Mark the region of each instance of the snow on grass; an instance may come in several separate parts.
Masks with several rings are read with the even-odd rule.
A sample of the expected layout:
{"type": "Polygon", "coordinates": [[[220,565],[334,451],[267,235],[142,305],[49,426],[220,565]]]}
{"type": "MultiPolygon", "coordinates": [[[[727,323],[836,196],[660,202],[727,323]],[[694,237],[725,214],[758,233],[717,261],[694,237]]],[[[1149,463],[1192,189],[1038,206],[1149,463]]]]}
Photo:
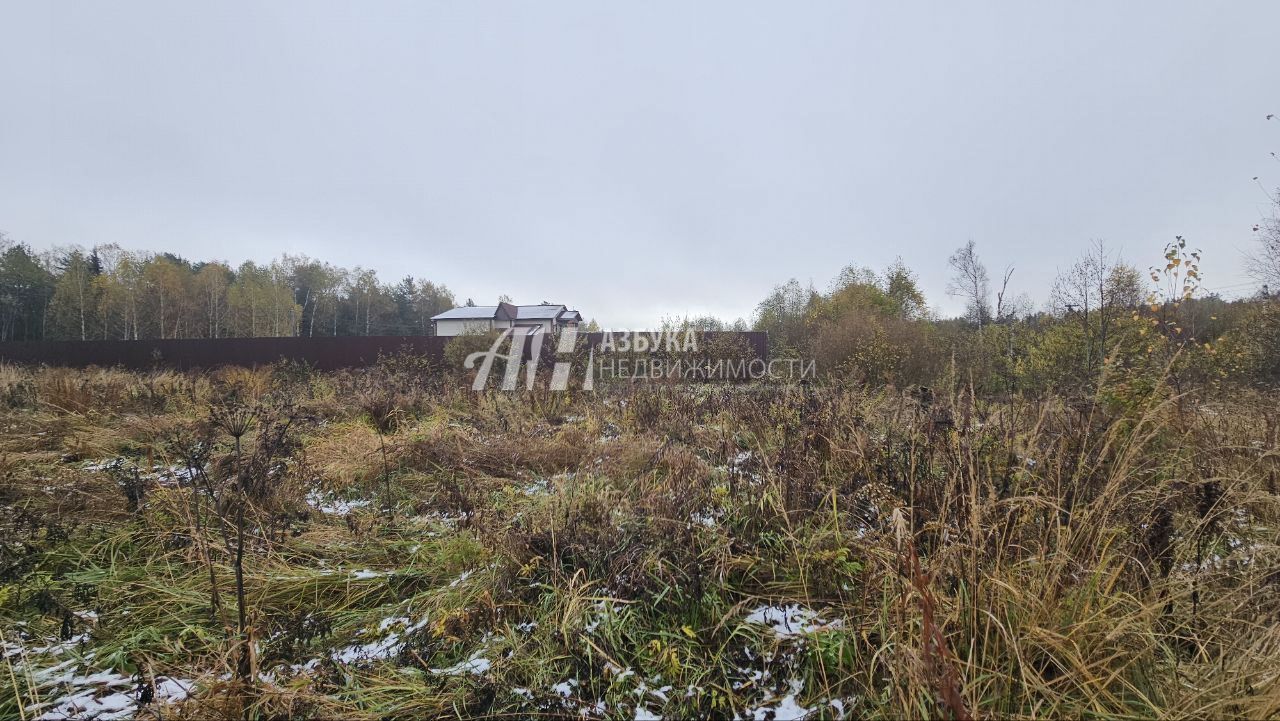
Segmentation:
{"type": "Polygon", "coordinates": [[[796,604],[790,604],[785,606],[771,605],[762,605],[747,615],[744,622],[758,625],[769,626],[779,638],[786,638],[813,633],[834,628],[839,628],[842,624],[840,620],[828,622],[821,619],[817,613],[803,606],[796,604]]]}
{"type": "Polygon", "coordinates": [[[551,483],[549,478],[541,477],[532,481],[521,489],[522,494],[529,496],[541,495],[549,492],[551,483]]]}
{"type": "Polygon", "coordinates": [[[580,684],[576,678],[571,678],[556,684],[551,687],[554,692],[563,698],[569,698],[574,695],[576,687],[580,684]]]}
{"type": "Polygon", "coordinates": [[[184,465],[165,466],[161,465],[152,465],[149,471],[145,470],[135,462],[123,457],[115,458],[87,463],[80,466],[81,470],[92,472],[114,473],[128,476],[136,473],[139,479],[143,481],[153,481],[161,485],[170,487],[191,481],[196,474],[195,470],[184,465]]]}
{"type": "MultiPolygon", "coordinates": [[[[28,680],[36,697],[47,699],[27,706],[23,717],[43,721],[109,721],[115,719],[132,719],[136,714],[146,685],[134,678],[108,670],[96,670],[88,667],[96,652],[76,653],[88,639],[88,634],[81,634],[64,641],[41,641],[40,645],[24,642],[4,642],[2,646],[4,658],[12,666],[12,670],[28,680]]],[[[157,675],[154,679],[151,702],[160,704],[178,702],[187,698],[194,682],[157,675]]],[[[97,618],[90,612],[74,612],[77,616],[97,618]]]]}
{"type": "Polygon", "coordinates": [[[709,528],[714,528],[718,526],[720,521],[724,515],[723,509],[711,509],[701,512],[695,512],[690,515],[690,523],[709,528]]]}
{"type": "MultiPolygon", "coordinates": [[[[392,616],[380,620],[371,640],[345,646],[330,652],[329,658],[337,664],[354,665],[390,659],[399,655],[410,636],[428,625],[429,618],[425,617],[415,620],[408,616],[392,616]]],[[[482,675],[488,672],[492,666],[492,662],[483,656],[483,648],[469,658],[451,666],[429,669],[433,674],[458,676],[467,674],[482,675]]],[[[303,665],[293,666],[294,672],[311,671],[318,665],[318,661],[313,660],[303,665]]],[[[487,635],[482,644],[486,646],[491,637],[487,635]]],[[[364,635],[363,631],[356,635],[364,635]]]]}
{"type": "MultiPolygon", "coordinates": [[[[330,659],[336,663],[350,665],[389,659],[399,654],[407,637],[427,625],[428,619],[424,617],[415,621],[406,616],[394,616],[380,620],[377,627],[378,638],[362,643],[353,644],[331,651],[329,655],[330,659]]],[[[313,667],[314,662],[308,662],[301,670],[308,670],[308,666],[313,667]]]]}
{"type": "Polygon", "coordinates": [[[0,657],[7,659],[18,657],[47,655],[58,656],[77,647],[87,641],[89,637],[89,633],[82,633],[71,637],[65,641],[53,640],[46,641],[44,646],[31,647],[20,643],[3,642],[0,646],[0,657]]]}
{"type": "Polygon", "coordinates": [[[814,713],[814,708],[801,706],[797,700],[797,696],[803,691],[803,681],[796,679],[791,679],[788,683],[788,692],[781,699],[777,699],[772,692],[768,693],[762,704],[752,709],[748,709],[746,717],[735,713],[735,719],[748,719],[752,721],[800,721],[807,718],[814,713]]]}
{"type": "Polygon", "coordinates": [[[333,493],[323,494],[315,488],[307,493],[306,501],[309,505],[322,513],[329,515],[346,516],[354,510],[368,506],[373,502],[367,499],[338,499],[333,493]]]}
{"type": "MultiPolygon", "coordinates": [[[[63,721],[78,720],[108,721],[133,718],[139,709],[143,689],[130,678],[111,672],[99,672],[84,676],[74,676],[59,685],[65,692],[54,700],[27,707],[30,713],[44,712],[35,717],[39,721],[63,721]]],[[[192,681],[160,676],[155,678],[151,703],[163,704],[180,702],[186,699],[194,685],[192,681]]]]}
{"type": "Polygon", "coordinates": [[[466,674],[481,675],[488,672],[492,665],[492,662],[478,653],[473,657],[448,667],[430,669],[432,674],[443,675],[462,675],[466,674]]]}
{"type": "Polygon", "coordinates": [[[468,579],[474,573],[474,569],[470,569],[462,572],[458,577],[451,581],[448,585],[449,588],[455,588],[468,579]]]}

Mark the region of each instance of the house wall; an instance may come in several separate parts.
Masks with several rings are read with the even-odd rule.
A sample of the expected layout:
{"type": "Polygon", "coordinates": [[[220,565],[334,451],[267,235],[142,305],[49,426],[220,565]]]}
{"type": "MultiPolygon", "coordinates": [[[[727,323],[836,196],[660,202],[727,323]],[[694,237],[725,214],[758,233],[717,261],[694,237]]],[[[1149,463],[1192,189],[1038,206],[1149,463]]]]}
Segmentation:
{"type": "Polygon", "coordinates": [[[543,333],[551,333],[554,329],[554,323],[550,320],[518,320],[517,323],[520,327],[530,327],[536,325],[540,325],[543,333]]]}
{"type": "MultiPolygon", "coordinates": [[[[449,337],[471,333],[484,333],[490,330],[503,330],[512,326],[512,321],[500,319],[449,319],[436,321],[436,336],[449,337]]],[[[535,325],[540,325],[543,333],[551,333],[557,330],[553,319],[541,319],[537,320],[516,320],[516,325],[526,328],[535,325]]]]}
{"type": "Polygon", "coordinates": [[[435,321],[436,335],[442,337],[449,337],[472,333],[484,333],[490,330],[492,321],[487,319],[480,320],[472,319],[448,319],[435,321]]]}

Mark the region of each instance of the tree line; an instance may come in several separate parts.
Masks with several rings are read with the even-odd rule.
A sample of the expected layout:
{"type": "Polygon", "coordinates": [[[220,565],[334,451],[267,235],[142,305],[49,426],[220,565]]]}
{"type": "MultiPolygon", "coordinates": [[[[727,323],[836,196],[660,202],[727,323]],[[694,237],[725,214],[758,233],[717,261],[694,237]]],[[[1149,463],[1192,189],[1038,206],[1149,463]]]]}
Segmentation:
{"type": "MultiPolygon", "coordinates": [[[[792,279],[775,287],[756,307],[752,328],[769,332],[773,354],[815,359],[820,373],[840,382],[900,386],[949,382],[995,393],[1069,388],[1084,391],[1101,387],[1108,373],[1129,383],[1127,392],[1157,376],[1201,382],[1241,382],[1280,386],[1280,296],[1267,281],[1280,276],[1275,232],[1259,238],[1272,263],[1255,262],[1251,269],[1260,282],[1253,296],[1229,301],[1203,288],[1200,253],[1181,238],[1174,239],[1143,271],[1098,241],[1083,249],[1076,261],[1058,273],[1044,304],[1037,307],[1025,293],[1015,294],[1016,268],[1010,264],[993,277],[972,240],[958,248],[947,260],[952,275],[946,291],[966,304],[962,317],[940,318],[932,314],[913,273],[900,259],[881,272],[853,264],[841,270],[824,291],[792,279]]],[[[707,329],[726,326],[713,319],[698,319],[690,323],[707,329]]]]}
{"type": "MultiPolygon", "coordinates": [[[[880,272],[854,264],[841,269],[823,291],[792,279],[776,287],[757,306],[752,321],[726,322],[713,317],[664,320],[663,328],[767,331],[774,355],[813,359],[824,374],[843,381],[895,385],[935,383],[946,376],[991,391],[1094,386],[1109,362],[1129,366],[1171,364],[1207,376],[1232,376],[1280,384],[1280,296],[1269,288],[1280,288],[1280,225],[1272,218],[1258,227],[1260,251],[1250,263],[1261,290],[1252,298],[1229,301],[1203,290],[1199,254],[1179,238],[1144,272],[1098,241],[1083,249],[1077,261],[1059,272],[1045,304],[1038,308],[1025,293],[1015,294],[1016,268],[1010,264],[993,277],[972,240],[959,247],[947,260],[952,275],[946,291],[965,303],[961,318],[934,316],[912,270],[900,259],[880,272]]],[[[37,252],[0,234],[0,340],[203,338],[288,336],[430,335],[430,317],[458,304],[452,292],[442,284],[410,277],[384,284],[371,269],[343,269],[302,255],[285,255],[264,265],[248,261],[234,268],[223,262],[192,262],[171,253],[136,253],[111,245],[37,252]]]]}
{"type": "Polygon", "coordinates": [[[430,317],[456,305],[454,295],[445,285],[408,276],[394,283],[382,283],[372,269],[346,269],[304,256],[285,255],[265,265],[247,261],[234,268],[220,261],[193,262],[171,253],[131,252],[114,245],[64,248],[41,253],[0,233],[0,340],[118,340],[279,336],[430,335],[430,317]]]}

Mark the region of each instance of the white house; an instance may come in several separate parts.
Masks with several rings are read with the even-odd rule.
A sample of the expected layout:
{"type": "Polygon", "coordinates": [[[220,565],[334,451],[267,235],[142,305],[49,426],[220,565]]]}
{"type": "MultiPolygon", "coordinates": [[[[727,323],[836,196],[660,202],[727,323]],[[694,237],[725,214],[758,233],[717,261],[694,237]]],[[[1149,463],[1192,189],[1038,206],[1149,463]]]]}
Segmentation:
{"type": "Polygon", "coordinates": [[[579,311],[568,309],[565,305],[546,303],[535,305],[516,305],[509,303],[500,303],[495,306],[467,306],[450,309],[431,318],[436,336],[449,337],[472,333],[481,333],[509,328],[525,329],[527,333],[553,333],[567,327],[575,327],[583,320],[579,311]]]}

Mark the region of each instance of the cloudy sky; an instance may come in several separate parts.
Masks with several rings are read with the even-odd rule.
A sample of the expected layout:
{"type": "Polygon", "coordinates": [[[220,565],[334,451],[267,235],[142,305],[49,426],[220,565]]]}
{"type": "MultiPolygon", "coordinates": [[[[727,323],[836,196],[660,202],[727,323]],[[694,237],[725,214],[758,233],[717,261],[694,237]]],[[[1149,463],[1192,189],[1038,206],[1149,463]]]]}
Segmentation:
{"type": "Polygon", "coordinates": [[[1145,269],[1176,234],[1204,249],[1207,287],[1241,292],[1252,225],[1266,209],[1265,186],[1280,186],[1280,123],[1264,117],[1280,111],[1280,3],[1074,2],[1046,11],[1047,3],[449,2],[0,2],[0,230],[35,247],[105,243],[233,262],[301,252],[341,265],[373,267],[387,281],[408,274],[444,282],[461,297],[565,302],[610,327],[642,327],[667,314],[703,313],[746,318],[772,286],[791,277],[823,287],[843,264],[883,267],[899,255],[918,273],[931,304],[946,313],[961,306],[945,295],[948,253],[971,237],[992,270],[1015,265],[1014,288],[1042,301],[1053,275],[1099,238],[1145,269]]]}

